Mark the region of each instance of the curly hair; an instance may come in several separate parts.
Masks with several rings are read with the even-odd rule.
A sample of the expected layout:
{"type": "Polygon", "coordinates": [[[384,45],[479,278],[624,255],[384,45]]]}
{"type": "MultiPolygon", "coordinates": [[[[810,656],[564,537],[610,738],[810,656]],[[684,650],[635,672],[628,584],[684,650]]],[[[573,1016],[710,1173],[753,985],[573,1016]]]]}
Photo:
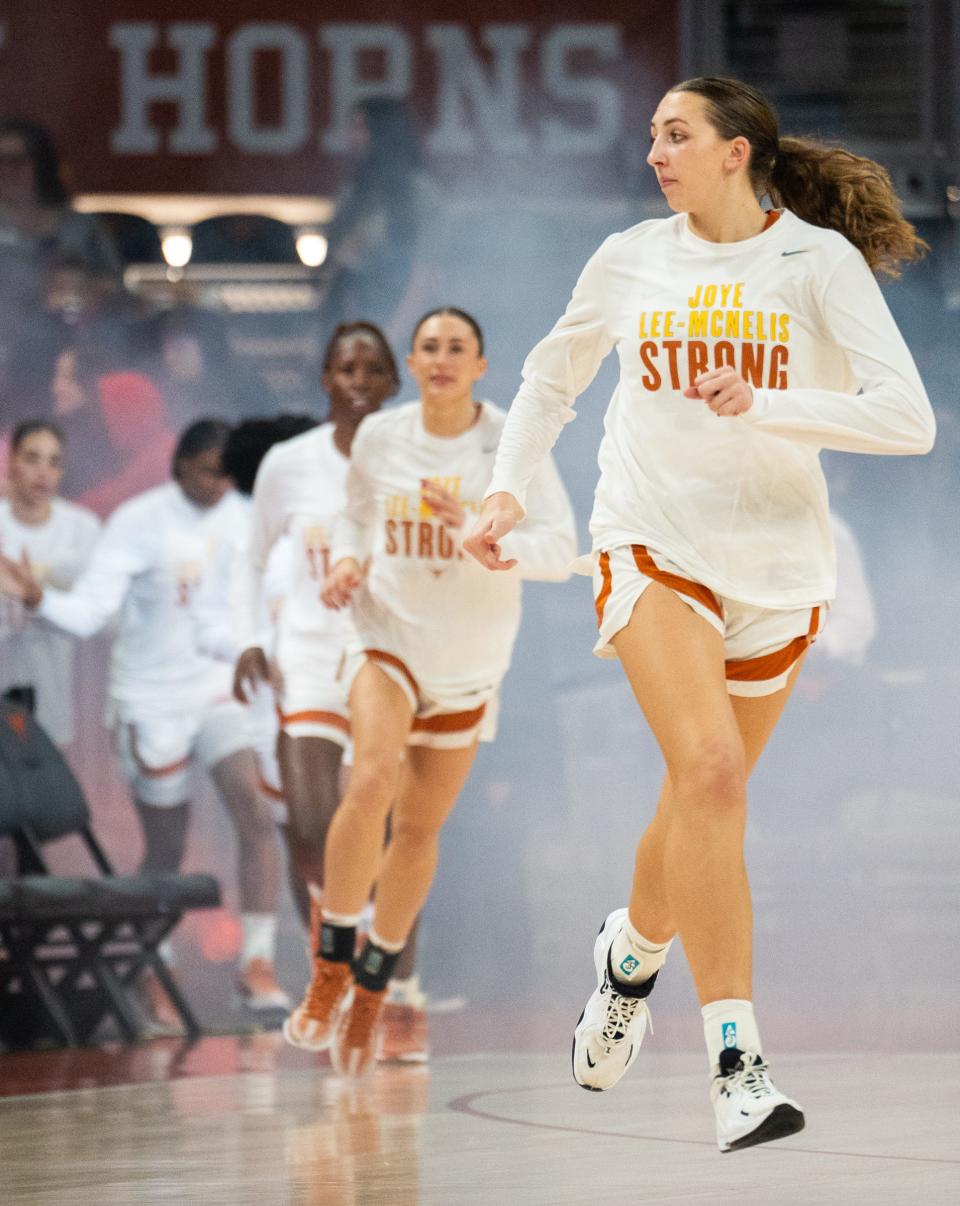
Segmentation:
{"type": "Polygon", "coordinates": [[[250,418],[239,423],[228,434],[221,456],[221,466],[224,472],[232,481],[239,493],[249,497],[252,493],[259,468],[266,453],[276,444],[308,431],[317,426],[317,420],[309,415],[284,412],[275,417],[250,418]]]}
{"type": "Polygon", "coordinates": [[[904,217],[888,171],[876,161],[843,149],[800,138],[786,137],[779,140],[778,152],[768,184],[769,195],[774,205],[782,205],[812,224],[840,231],[858,248],[872,270],[879,275],[899,277],[899,264],[919,261],[928,249],[928,245],[904,217]]]}
{"type": "Polygon", "coordinates": [[[670,90],[691,92],[704,97],[710,122],[723,139],[746,138],[751,147],[749,171],[756,191],[768,193],[773,205],[784,207],[811,224],[839,231],[860,251],[874,274],[899,277],[899,264],[920,260],[929,247],[902,214],[900,203],[887,170],[877,162],[847,150],[804,138],[780,137],[777,116],[771,104],[760,91],[740,81],[720,76],[703,76],[684,81],[670,90]]]}

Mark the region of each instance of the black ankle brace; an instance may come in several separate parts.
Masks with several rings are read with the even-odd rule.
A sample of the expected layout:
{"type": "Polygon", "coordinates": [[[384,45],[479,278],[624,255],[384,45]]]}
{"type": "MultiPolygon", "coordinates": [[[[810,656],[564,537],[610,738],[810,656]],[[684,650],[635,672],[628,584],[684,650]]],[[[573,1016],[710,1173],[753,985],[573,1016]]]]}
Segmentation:
{"type": "Polygon", "coordinates": [[[353,974],[356,983],[369,991],[378,992],[385,990],[401,952],[388,952],[368,940],[360,954],[353,964],[353,974]]]}
{"type": "Polygon", "coordinates": [[[743,1053],[739,1048],[725,1048],[719,1053],[718,1062],[721,1076],[727,1076],[742,1067],[742,1059],[743,1053]]]}
{"type": "Polygon", "coordinates": [[[356,926],[337,926],[325,921],[321,925],[318,956],[328,961],[343,963],[350,963],[354,956],[356,941],[356,926]]]}

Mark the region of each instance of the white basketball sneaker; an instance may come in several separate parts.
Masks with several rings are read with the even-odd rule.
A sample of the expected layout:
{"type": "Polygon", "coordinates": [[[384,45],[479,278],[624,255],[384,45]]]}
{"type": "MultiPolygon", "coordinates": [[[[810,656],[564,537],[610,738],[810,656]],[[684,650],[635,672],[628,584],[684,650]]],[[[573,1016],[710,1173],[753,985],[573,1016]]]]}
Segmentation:
{"type": "Polygon", "coordinates": [[[720,1071],[714,1078],[710,1090],[715,1113],[718,1146],[721,1152],[729,1152],[788,1136],[803,1129],[805,1121],[799,1105],[779,1092],[770,1081],[767,1064],[758,1053],[744,1053],[735,1048],[722,1051],[720,1058],[720,1071]]]}
{"type": "Polygon", "coordinates": [[[613,1087],[636,1060],[650,1016],[645,999],[652,989],[658,972],[639,985],[628,985],[614,979],[610,963],[610,949],[627,916],[627,909],[618,909],[607,917],[595,941],[594,958],[598,982],[581,1015],[575,1030],[572,1053],[573,1076],[580,1086],[591,1091],[602,1091],[613,1087]]]}

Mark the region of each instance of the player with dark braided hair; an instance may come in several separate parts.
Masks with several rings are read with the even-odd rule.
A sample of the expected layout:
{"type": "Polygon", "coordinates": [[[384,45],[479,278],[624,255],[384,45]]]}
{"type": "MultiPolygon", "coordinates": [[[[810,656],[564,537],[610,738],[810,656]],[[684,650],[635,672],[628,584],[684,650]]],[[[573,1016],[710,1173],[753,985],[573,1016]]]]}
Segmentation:
{"type": "MultiPolygon", "coordinates": [[[[243,596],[249,601],[246,646],[235,667],[235,694],[244,701],[271,672],[256,634],[263,579],[271,553],[283,538],[289,543],[291,582],[277,619],[274,660],[279,679],[280,732],[278,750],[283,794],[288,812],[285,831],[291,861],[309,890],[311,915],[318,920],[324,881],[324,853],[328,826],[341,797],[343,759],[350,733],[346,694],[337,677],[347,628],[343,617],[322,606],[318,594],[327,571],[332,521],[344,504],[346,476],[353,439],[360,422],[398,392],[400,381],[396,360],[387,339],[375,324],[359,321],[339,324],[328,342],[322,362],[322,384],[330,402],[328,421],[308,432],[273,446],[263,459],[253,491],[253,523],[243,596]]],[[[414,972],[416,951],[412,943],[394,979],[394,1013],[406,1038],[384,1052],[396,1058],[421,1058],[426,1055],[421,996],[414,972]]],[[[316,954],[318,922],[311,926],[311,954],[316,954]]],[[[310,1035],[293,1034],[300,1045],[310,1046],[310,1035]]]]}

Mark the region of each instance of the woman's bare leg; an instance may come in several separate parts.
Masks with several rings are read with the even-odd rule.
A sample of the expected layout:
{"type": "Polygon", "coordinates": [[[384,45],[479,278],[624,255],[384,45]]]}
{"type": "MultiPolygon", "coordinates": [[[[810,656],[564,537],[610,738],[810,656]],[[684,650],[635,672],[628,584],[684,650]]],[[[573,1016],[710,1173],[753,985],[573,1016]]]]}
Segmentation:
{"type": "Polygon", "coordinates": [[[462,749],[437,749],[421,746],[409,746],[401,774],[399,788],[392,816],[392,833],[377,882],[374,922],[375,933],[394,946],[405,942],[426,900],[435,874],[439,834],[465,783],[476,756],[477,746],[476,742],[462,749]]]}
{"type": "Polygon", "coordinates": [[[613,640],[637,699],[665,757],[668,789],[641,847],[631,900],[631,916],[647,938],[666,941],[674,928],[680,933],[701,1002],[752,998],[752,909],[743,853],[749,762],[738,716],[752,730],[752,744],[762,744],[783,708],[783,700],[751,700],[752,707],[736,709],[726,690],[723,641],[719,633],[663,585],[654,583],[642,594],[629,623],[613,640]]]}
{"type": "MultiPolygon", "coordinates": [[[[630,903],[631,921],[654,943],[665,943],[675,935],[677,927],[667,899],[664,871],[664,854],[672,807],[670,781],[665,777],[654,818],[638,845],[630,903]]],[[[791,693],[802,663],[802,657],[794,668],[784,689],[767,696],[757,697],[730,696],[730,701],[744,746],[747,776],[751,775],[782,713],[791,693]]]]}
{"type": "Polygon", "coordinates": [[[324,877],[324,854],[328,830],[341,798],[340,777],[343,749],[338,743],[319,737],[293,737],[281,731],[277,748],[284,797],[288,812],[288,821],[285,832],[290,861],[298,877],[307,884],[322,888],[324,877]]]}
{"type": "Polygon", "coordinates": [[[358,673],[350,693],[351,724],[354,744],[354,764],[346,791],[328,830],[325,853],[324,912],[347,916],[359,915],[368,901],[382,862],[386,821],[397,792],[403,754],[414,713],[404,691],[376,665],[368,662],[358,673]]]}

